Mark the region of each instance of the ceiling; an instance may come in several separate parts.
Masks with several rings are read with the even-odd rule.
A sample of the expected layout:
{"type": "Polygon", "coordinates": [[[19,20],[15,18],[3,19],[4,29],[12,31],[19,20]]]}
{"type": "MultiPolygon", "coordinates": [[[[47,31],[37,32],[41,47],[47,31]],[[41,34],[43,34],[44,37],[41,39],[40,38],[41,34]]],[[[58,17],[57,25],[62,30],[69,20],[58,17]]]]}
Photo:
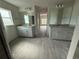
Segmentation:
{"type": "Polygon", "coordinates": [[[58,1],[59,2],[63,2],[64,5],[72,4],[71,3],[73,0],[4,0],[18,7],[22,10],[28,7],[33,7],[35,5],[42,7],[47,7],[52,6],[50,7],[55,7],[55,6],[57,2],[58,1]]]}

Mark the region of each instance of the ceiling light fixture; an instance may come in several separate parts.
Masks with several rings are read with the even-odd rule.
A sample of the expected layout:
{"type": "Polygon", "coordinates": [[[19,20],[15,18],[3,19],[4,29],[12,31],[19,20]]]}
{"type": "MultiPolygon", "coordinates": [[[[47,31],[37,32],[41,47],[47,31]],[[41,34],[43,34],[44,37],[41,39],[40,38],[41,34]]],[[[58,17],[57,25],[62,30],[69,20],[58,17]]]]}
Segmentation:
{"type": "Polygon", "coordinates": [[[31,11],[33,9],[29,7],[24,9],[27,11],[31,11]]]}
{"type": "Polygon", "coordinates": [[[34,12],[34,10],[30,7],[26,8],[25,9],[26,13],[30,15],[32,15],[34,12]]]}
{"type": "Polygon", "coordinates": [[[56,6],[56,8],[63,8],[64,6],[62,1],[57,1],[56,6]]]}
{"type": "Polygon", "coordinates": [[[58,4],[57,3],[56,8],[63,8],[65,6],[62,4],[58,4]]]}

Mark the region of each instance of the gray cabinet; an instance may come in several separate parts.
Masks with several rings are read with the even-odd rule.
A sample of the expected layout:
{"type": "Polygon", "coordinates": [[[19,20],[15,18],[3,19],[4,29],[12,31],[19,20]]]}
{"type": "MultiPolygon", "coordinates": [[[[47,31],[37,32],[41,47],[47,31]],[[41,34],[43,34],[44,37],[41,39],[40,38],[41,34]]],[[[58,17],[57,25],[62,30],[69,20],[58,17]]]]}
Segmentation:
{"type": "Polygon", "coordinates": [[[33,37],[33,33],[32,28],[31,26],[19,26],[17,27],[18,33],[18,35],[22,37],[33,37]]]}
{"type": "Polygon", "coordinates": [[[74,29],[74,27],[66,26],[62,26],[64,25],[59,26],[53,25],[54,26],[50,26],[51,30],[50,35],[50,39],[54,39],[63,40],[71,40],[73,35],[74,29]]]}

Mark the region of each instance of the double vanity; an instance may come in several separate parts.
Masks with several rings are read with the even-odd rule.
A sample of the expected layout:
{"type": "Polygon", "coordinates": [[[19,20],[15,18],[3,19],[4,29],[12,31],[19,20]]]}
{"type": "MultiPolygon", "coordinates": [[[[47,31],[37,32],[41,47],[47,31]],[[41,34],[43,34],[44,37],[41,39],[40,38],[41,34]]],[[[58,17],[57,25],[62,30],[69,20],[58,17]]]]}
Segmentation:
{"type": "Polygon", "coordinates": [[[34,36],[33,31],[34,33],[33,29],[34,31],[34,26],[30,26],[25,25],[21,26],[17,26],[18,35],[21,37],[33,37],[34,36]]]}

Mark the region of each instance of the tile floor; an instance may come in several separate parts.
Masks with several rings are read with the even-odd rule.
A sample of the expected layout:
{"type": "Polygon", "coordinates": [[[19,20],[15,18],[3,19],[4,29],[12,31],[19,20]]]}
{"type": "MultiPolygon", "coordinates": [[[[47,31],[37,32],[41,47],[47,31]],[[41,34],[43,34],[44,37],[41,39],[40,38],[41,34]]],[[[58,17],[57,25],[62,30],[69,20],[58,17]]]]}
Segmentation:
{"type": "Polygon", "coordinates": [[[68,41],[62,41],[54,40],[50,40],[47,38],[19,38],[15,40],[10,43],[11,52],[12,56],[13,59],[66,59],[68,51],[70,44],[70,42],[68,41]]]}

